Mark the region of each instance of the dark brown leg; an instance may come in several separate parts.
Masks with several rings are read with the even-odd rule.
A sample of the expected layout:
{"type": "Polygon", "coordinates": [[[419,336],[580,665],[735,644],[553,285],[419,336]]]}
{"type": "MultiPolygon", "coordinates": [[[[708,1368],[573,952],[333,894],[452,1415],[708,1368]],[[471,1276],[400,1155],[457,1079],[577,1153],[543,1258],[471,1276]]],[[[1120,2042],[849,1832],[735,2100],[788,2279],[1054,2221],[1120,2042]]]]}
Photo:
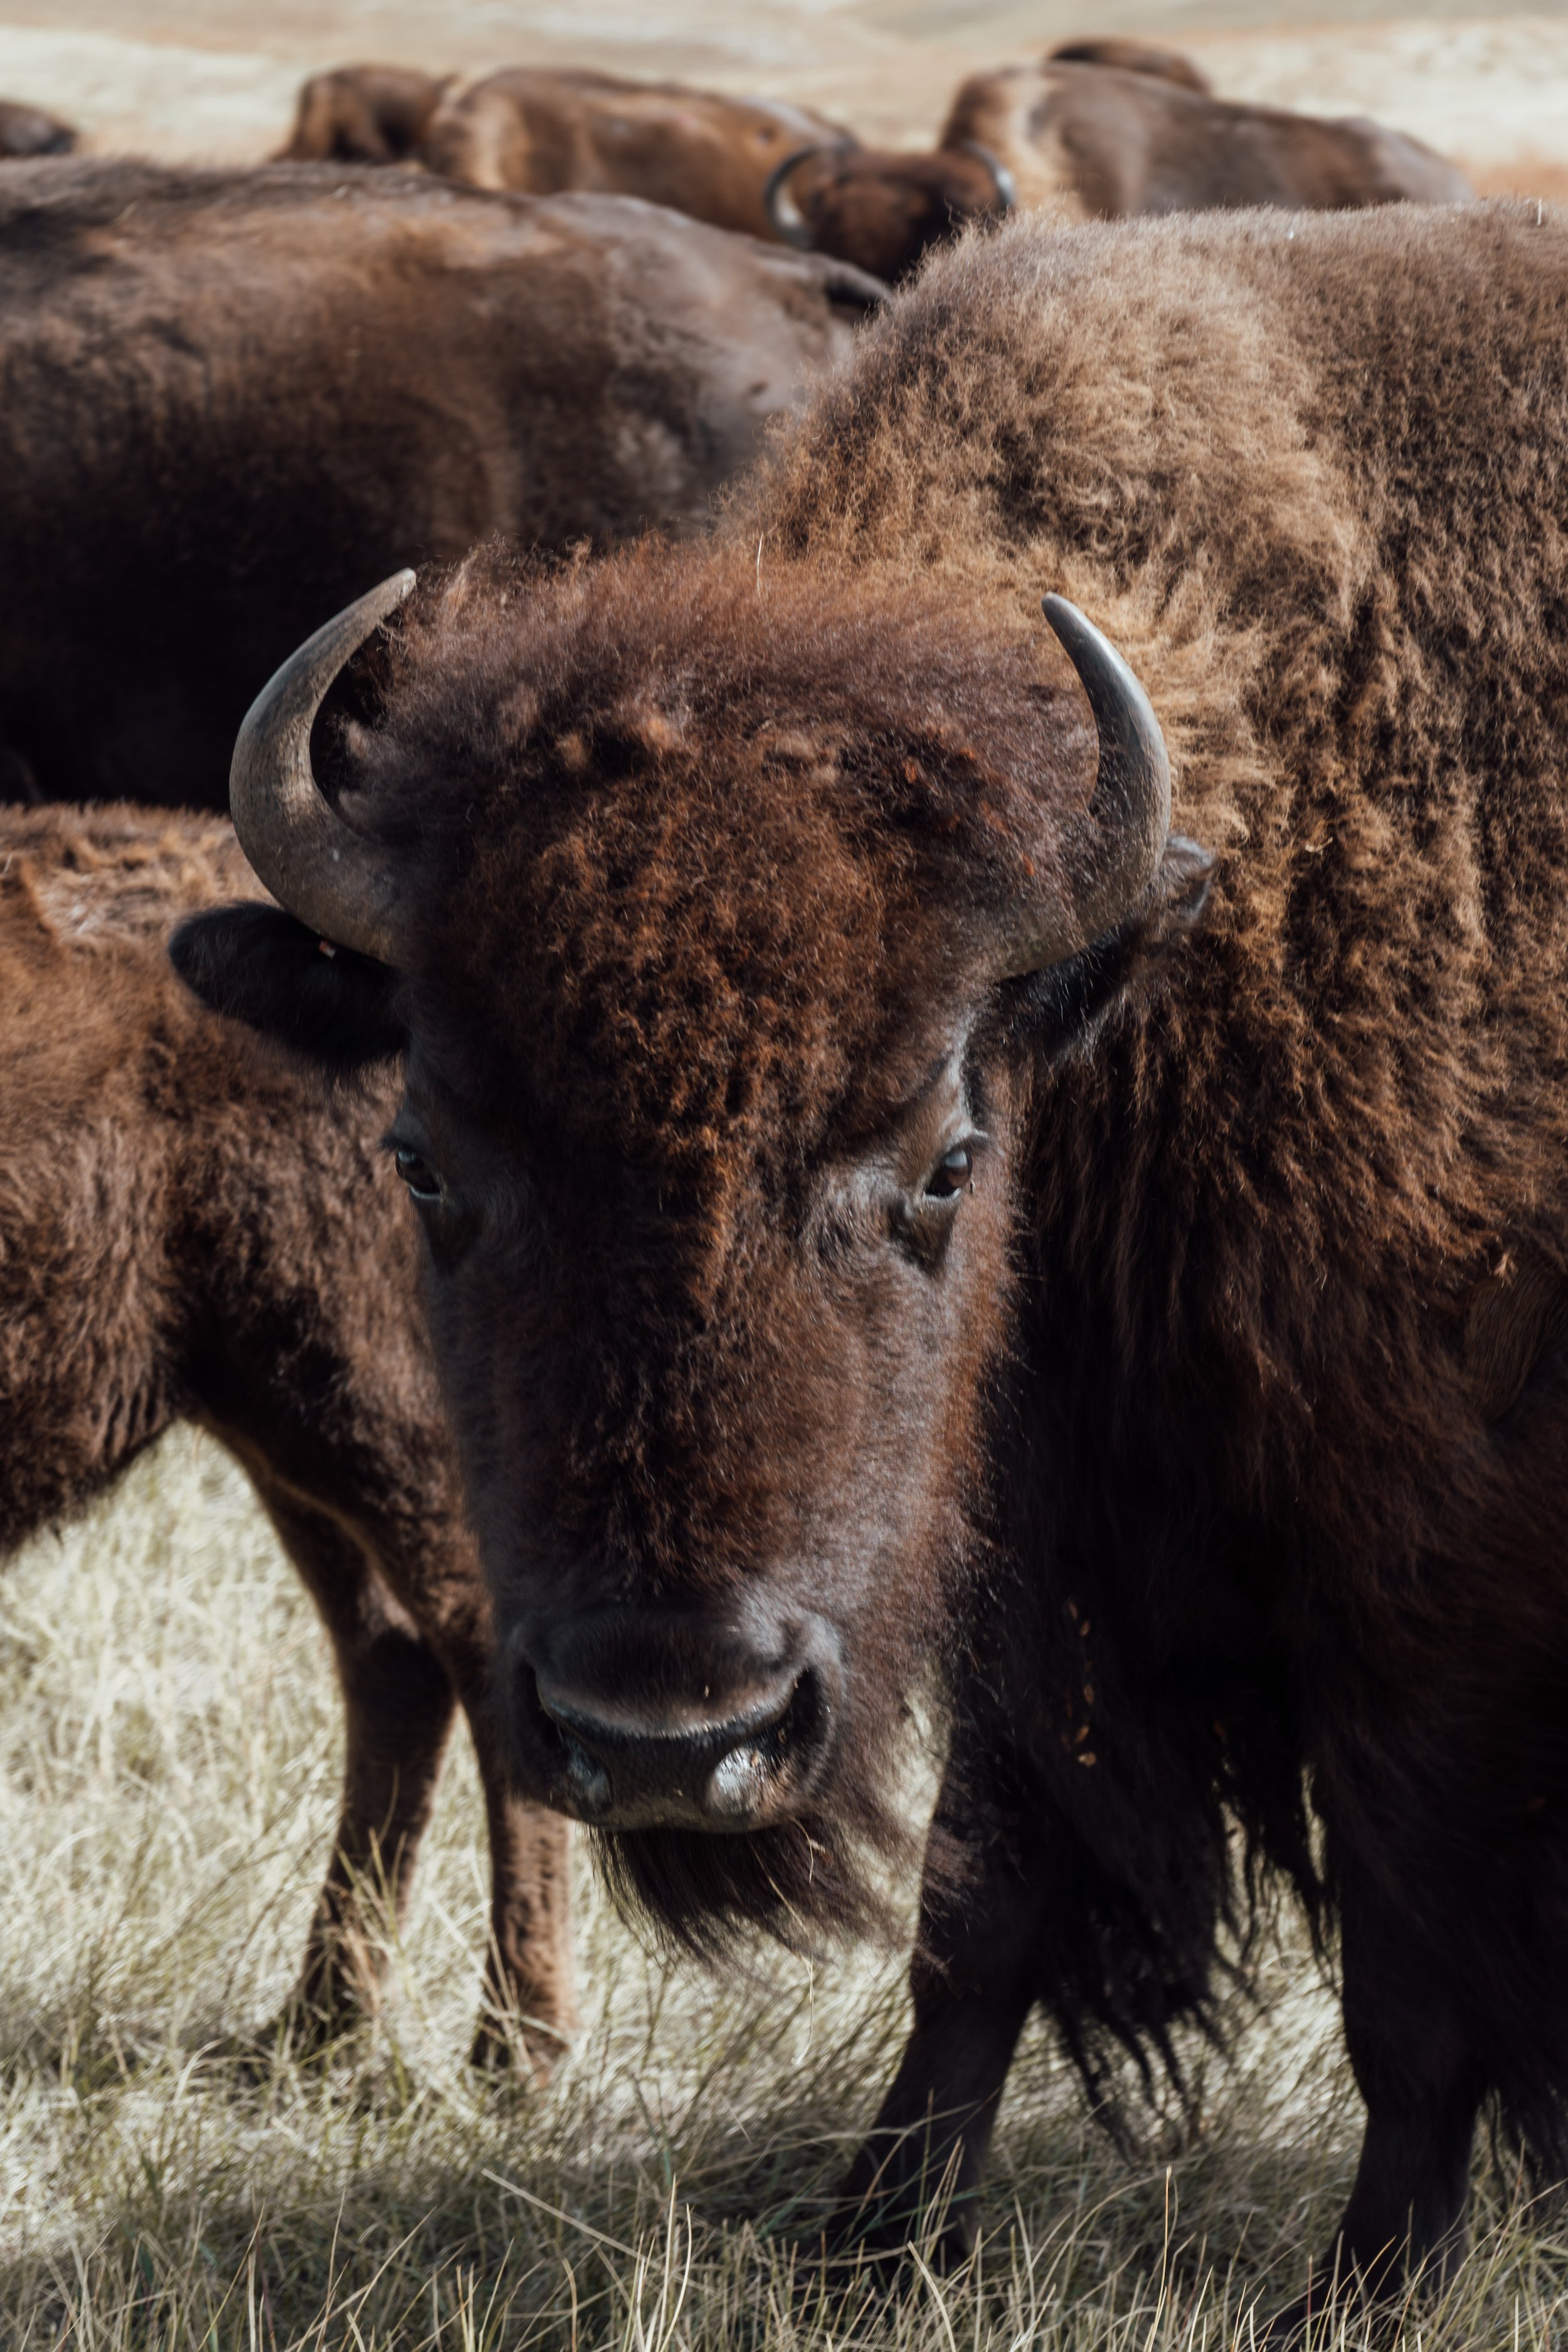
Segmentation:
{"type": "Polygon", "coordinates": [[[385,1964],[384,1939],[375,1915],[402,1917],[420,1841],[428,1822],[455,1708],[452,1685],[441,1661],[385,1591],[359,1544],[325,1514],[287,1495],[263,1488],[263,1501],[329,1628],[345,1708],[347,1757],[340,1822],[291,2010],[307,2034],[326,2038],[355,2016],[375,2013],[385,1964]]]}
{"type": "Polygon", "coordinates": [[[491,1933],[475,2063],[507,2063],[517,2032],[538,2080],[545,2079],[577,2026],[570,1916],[569,1823],[516,1797],[508,1787],[502,1748],[489,1716],[491,1642],[478,1568],[464,1535],[453,1533],[438,1559],[433,1540],[399,1544],[399,1555],[414,1550],[413,1570],[395,1557],[387,1573],[402,1572],[395,1601],[361,1548],[325,1514],[258,1479],[267,1506],[331,1633],[348,1719],[349,1755],[343,1813],[298,1998],[307,2013],[331,2019],[346,2003],[373,2011],[381,1959],[353,1902],[354,1884],[384,1888],[399,1917],[435,1790],[455,1704],[460,1703],[469,1724],[485,1798],[491,1866],[491,1933]]]}
{"type": "Polygon", "coordinates": [[[1281,2335],[1325,2309],[1338,2294],[1384,2303],[1398,2297],[1417,2273],[1438,2284],[1466,2244],[1470,2156],[1476,2119],[1487,2085],[1470,2045],[1458,2003],[1432,1969],[1429,1933],[1404,1925],[1388,1897],[1352,1880],[1342,1892],[1345,2034],[1352,2067],[1368,2111],[1356,2179],[1337,2233],[1313,2272],[1308,2294],[1279,2324],[1281,2335]]]}
{"type": "MultiPolygon", "coordinates": [[[[947,2213],[938,2252],[949,2260],[964,2256],[974,2242],[974,2210],[998,2105],[1017,2041],[1038,1988],[1035,1947],[1040,1896],[997,1854],[992,1867],[957,1898],[928,1879],[911,1979],[915,2022],[897,2074],[840,2193],[837,2237],[891,2252],[917,2233],[922,2213],[940,2198],[947,2213]]],[[[973,1794],[973,1773],[950,1768],[933,1825],[933,1840],[963,1832],[973,1794]]]]}
{"type": "Polygon", "coordinates": [[[494,1771],[476,1735],[485,1787],[493,1874],[491,1938],[485,1973],[484,2009],[471,2056],[476,2064],[503,2063],[510,2054],[509,2022],[520,2033],[538,2081],[545,2081],[578,2024],[571,1927],[570,1822],[509,1792],[498,1765],[494,1771]]]}

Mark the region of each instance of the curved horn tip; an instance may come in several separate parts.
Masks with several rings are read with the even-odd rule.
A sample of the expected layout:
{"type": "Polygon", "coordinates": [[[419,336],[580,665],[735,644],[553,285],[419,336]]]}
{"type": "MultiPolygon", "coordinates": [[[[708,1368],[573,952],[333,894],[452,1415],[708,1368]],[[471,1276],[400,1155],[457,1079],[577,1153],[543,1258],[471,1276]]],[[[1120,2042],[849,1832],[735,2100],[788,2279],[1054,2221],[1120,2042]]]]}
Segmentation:
{"type": "Polygon", "coordinates": [[[395,961],[395,921],[399,881],[390,859],[353,832],[322,797],[311,769],[309,740],[315,717],[338,672],[416,586],[416,573],[406,566],[374,587],[326,623],[287,659],[258,696],[241,723],[230,768],[230,812],[239,844],[258,877],[279,903],[323,937],[384,961],[395,961]]]}
{"type": "Polygon", "coordinates": [[[1041,598],[1041,611],[1073,665],[1090,703],[1101,737],[1102,759],[1108,749],[1124,761],[1131,751],[1140,752],[1153,771],[1163,796],[1165,823],[1169,815],[1169,765],[1162,731],[1146,692],[1137,676],[1111,642],[1068,599],[1050,593],[1041,598]]]}
{"type": "Polygon", "coordinates": [[[1018,198],[1017,183],[1014,173],[993,151],[975,139],[964,138],[958,142],[960,151],[969,154],[987,170],[993,181],[1000,215],[1004,216],[1017,209],[1018,198]]]}
{"type": "Polygon", "coordinates": [[[342,619],[364,614],[365,635],[405,602],[416,585],[417,575],[414,568],[405,566],[379,583],[348,609],[342,619]]]}
{"type": "Polygon", "coordinates": [[[763,192],[763,210],[781,240],[806,252],[814,248],[812,231],[790,194],[787,184],[796,167],[816,154],[847,152],[849,142],[833,143],[823,140],[797,148],[783,159],[771,173],[763,192]]]}
{"type": "Polygon", "coordinates": [[[1095,719],[1100,760],[1089,811],[1101,837],[1101,847],[1079,908],[1085,935],[1092,939],[1110,928],[1152,882],[1163,856],[1170,825],[1172,794],[1169,762],[1159,721],[1142,683],[1121,654],[1073,604],[1058,594],[1042,597],[1042,613],[1073,664],[1095,719]]]}

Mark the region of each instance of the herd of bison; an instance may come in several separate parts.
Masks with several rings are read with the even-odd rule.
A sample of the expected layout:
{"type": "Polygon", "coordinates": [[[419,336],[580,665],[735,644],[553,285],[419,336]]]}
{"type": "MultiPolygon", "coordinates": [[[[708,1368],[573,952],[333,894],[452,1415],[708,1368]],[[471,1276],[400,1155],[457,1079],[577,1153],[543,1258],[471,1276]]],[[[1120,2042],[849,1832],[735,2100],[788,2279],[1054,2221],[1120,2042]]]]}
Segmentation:
{"type": "Polygon", "coordinates": [[[489,1815],[495,1928],[475,2057],[547,2071],[574,2030],[566,1839],[574,1818],[627,1902],[715,1966],[756,1932],[800,1944],[889,1927],[887,1888],[917,1855],[900,1791],[911,1700],[931,1706],[946,1761],[924,1853],[909,2046],[842,2194],[834,2240],[888,2258],[927,2226],[950,2260],[974,2243],[990,2129],[1025,2020],[1043,2005],[1097,2100],[1203,2025],[1265,1887],[1286,1883],[1334,1948],[1366,2133],[1350,2203],[1275,2340],[1341,2294],[1379,2302],[1463,2251],[1474,2131],[1487,2114],[1547,2182],[1568,2166],[1568,215],[1474,199],[1457,169],[1394,131],[1227,104],[1173,53],[1099,39],[964,84],[931,152],[881,152],[803,110],[587,74],[516,69],[468,84],[373,67],[313,79],[283,157],[221,173],[75,154],[64,125],[0,105],[0,1550],[79,1507],[177,1419],[200,1423],[242,1464],[329,1630],[348,1719],[342,1818],[289,2021],[327,2041],[377,1998],[365,1883],[406,1888],[457,1709],[473,1733],[489,1815]]]}

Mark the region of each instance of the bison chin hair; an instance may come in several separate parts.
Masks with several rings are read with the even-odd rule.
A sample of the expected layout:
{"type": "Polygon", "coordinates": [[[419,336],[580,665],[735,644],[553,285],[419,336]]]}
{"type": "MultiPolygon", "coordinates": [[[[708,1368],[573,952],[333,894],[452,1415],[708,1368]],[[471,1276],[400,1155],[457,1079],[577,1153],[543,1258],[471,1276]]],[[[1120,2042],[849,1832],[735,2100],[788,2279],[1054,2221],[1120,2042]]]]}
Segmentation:
{"type": "Polygon", "coordinates": [[[906,1890],[926,1848],[926,1823],[879,1790],[896,1786],[910,1744],[888,1736],[883,1771],[868,1770],[863,1750],[852,1775],[836,1779],[819,1811],[751,1832],[712,1833],[677,1828],[591,1832],[591,1846],[601,1880],[624,1915],[650,1927],[660,1943],[711,1963],[732,1958],[761,1937],[800,1953],[816,1952],[826,1942],[867,1938],[890,1949],[908,1940],[908,1924],[899,1889],[906,1890]]]}

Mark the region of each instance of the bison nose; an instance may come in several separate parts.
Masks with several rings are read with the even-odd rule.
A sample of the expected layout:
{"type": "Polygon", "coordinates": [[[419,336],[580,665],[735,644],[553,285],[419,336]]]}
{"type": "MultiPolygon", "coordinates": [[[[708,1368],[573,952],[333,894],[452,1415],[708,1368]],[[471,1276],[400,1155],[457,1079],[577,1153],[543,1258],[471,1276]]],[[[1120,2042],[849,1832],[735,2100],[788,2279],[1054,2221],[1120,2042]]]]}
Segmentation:
{"type": "Polygon", "coordinates": [[[548,1801],[597,1826],[616,1831],[663,1825],[726,1832],[755,1828],[797,1810],[817,1780],[832,1737],[836,1680],[831,1657],[798,1661],[771,1674],[762,1689],[752,1675],[743,1706],[659,1704],[575,1687],[542,1674],[531,1675],[550,1787],[548,1801]]]}

